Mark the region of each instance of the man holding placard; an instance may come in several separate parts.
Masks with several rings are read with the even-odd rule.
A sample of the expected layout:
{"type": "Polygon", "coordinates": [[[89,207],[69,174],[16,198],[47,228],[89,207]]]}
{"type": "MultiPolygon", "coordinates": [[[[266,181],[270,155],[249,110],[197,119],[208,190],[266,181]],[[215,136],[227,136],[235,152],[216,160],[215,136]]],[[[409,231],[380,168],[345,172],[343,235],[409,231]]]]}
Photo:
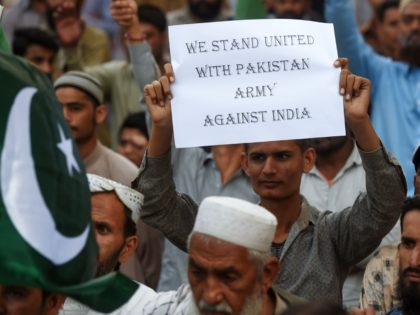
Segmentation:
{"type": "MultiPolygon", "coordinates": [[[[306,140],[289,140],[253,143],[249,143],[243,156],[243,169],[250,178],[254,189],[261,199],[260,204],[274,214],[279,222],[273,241],[272,252],[281,260],[282,266],[276,282],[280,286],[311,300],[323,298],[340,302],[342,285],[350,267],[375,249],[383,237],[392,227],[398,218],[399,213],[398,208],[405,197],[405,180],[397,161],[388,156],[372,126],[367,111],[369,103],[370,84],[368,80],[351,74],[347,69],[347,60],[341,58],[335,64],[343,67],[340,77],[340,93],[344,98],[344,109],[346,122],[355,137],[367,176],[367,194],[357,200],[353,206],[338,213],[321,212],[310,206],[300,194],[300,179],[303,173],[309,171],[314,164],[315,154],[314,150],[308,147],[306,140]]],[[[149,148],[145,159],[141,167],[138,188],[146,197],[142,215],[148,223],[162,230],[174,243],[185,249],[187,236],[192,229],[197,206],[188,196],[176,193],[170,170],[170,152],[172,136],[171,101],[173,97],[170,85],[175,79],[171,67],[167,67],[167,75],[145,87],[146,100],[153,122],[149,148]]]]}

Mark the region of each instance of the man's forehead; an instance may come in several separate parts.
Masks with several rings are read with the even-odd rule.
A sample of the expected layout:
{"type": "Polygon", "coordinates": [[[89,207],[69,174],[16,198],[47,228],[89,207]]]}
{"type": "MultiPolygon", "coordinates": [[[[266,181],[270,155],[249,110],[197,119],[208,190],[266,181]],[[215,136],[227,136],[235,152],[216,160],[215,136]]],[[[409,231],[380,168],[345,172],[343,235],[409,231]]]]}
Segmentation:
{"type": "Polygon", "coordinates": [[[405,217],[404,215],[403,223],[402,236],[409,237],[418,237],[420,241],[420,209],[415,208],[417,209],[413,209],[406,213],[405,217]]]}
{"type": "Polygon", "coordinates": [[[214,257],[222,256],[228,258],[234,258],[242,254],[248,255],[248,249],[242,246],[231,243],[203,233],[194,232],[191,236],[189,252],[193,254],[196,253],[214,257]]]}
{"type": "Polygon", "coordinates": [[[291,149],[296,148],[294,149],[299,149],[299,146],[297,140],[281,140],[279,141],[263,142],[255,143],[251,143],[247,144],[248,150],[248,152],[253,151],[257,151],[264,150],[262,151],[269,150],[278,150],[291,149]]]}

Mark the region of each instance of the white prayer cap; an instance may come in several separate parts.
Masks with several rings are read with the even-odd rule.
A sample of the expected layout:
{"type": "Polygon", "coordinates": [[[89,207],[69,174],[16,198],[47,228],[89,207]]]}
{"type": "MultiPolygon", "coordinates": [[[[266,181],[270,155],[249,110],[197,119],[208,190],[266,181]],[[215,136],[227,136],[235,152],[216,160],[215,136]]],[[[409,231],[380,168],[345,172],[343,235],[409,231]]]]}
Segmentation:
{"type": "Polygon", "coordinates": [[[207,197],[202,202],[199,208],[194,227],[192,232],[202,233],[249,249],[261,251],[269,251],[272,243],[277,225],[277,220],[273,214],[260,206],[240,199],[227,197],[207,197]]]}
{"type": "Polygon", "coordinates": [[[144,198],[142,194],[135,190],[112,180],[97,175],[91,174],[87,174],[88,179],[89,183],[89,188],[91,193],[100,192],[109,192],[114,191],[123,204],[131,211],[131,218],[136,224],[140,217],[140,213],[144,198]]]}
{"type": "Polygon", "coordinates": [[[420,0],[401,0],[400,3],[399,9],[401,13],[402,13],[407,6],[413,3],[420,3],[420,0]]]}

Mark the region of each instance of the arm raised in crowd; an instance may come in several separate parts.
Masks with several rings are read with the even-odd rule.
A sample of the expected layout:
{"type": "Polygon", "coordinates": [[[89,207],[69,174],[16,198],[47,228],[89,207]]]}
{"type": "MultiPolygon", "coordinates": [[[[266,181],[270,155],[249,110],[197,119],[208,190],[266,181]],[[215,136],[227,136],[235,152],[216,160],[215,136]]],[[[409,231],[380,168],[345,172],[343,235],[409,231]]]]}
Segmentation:
{"type": "Polygon", "coordinates": [[[360,195],[352,207],[325,217],[333,242],[341,261],[348,266],[353,265],[368,255],[378,246],[382,239],[392,228],[399,218],[401,206],[406,194],[406,185],[404,176],[398,162],[394,158],[390,157],[382,145],[373,127],[368,114],[368,108],[370,100],[370,83],[368,79],[351,74],[348,70],[348,64],[346,59],[340,59],[336,65],[343,67],[340,78],[340,92],[344,97],[344,110],[347,124],[356,140],[366,174],[366,194],[360,195]]]}
{"type": "Polygon", "coordinates": [[[334,24],[338,51],[339,55],[349,58],[350,62],[350,68],[352,72],[358,75],[364,76],[372,80],[374,80],[379,71],[383,71],[382,64],[392,62],[392,60],[379,55],[374,51],[372,47],[365,42],[358,28],[354,15],[351,0],[326,0],[325,13],[325,17],[327,21],[334,24]]]}
{"type": "Polygon", "coordinates": [[[175,81],[174,73],[170,64],[166,64],[165,67],[166,74],[159,79],[145,86],[144,90],[144,94],[147,106],[152,122],[152,127],[147,152],[140,168],[140,173],[137,181],[137,188],[145,197],[141,215],[144,222],[158,229],[174,244],[185,251],[188,236],[192,229],[197,211],[198,205],[187,195],[176,192],[171,163],[171,147],[173,132],[171,112],[171,101],[173,97],[170,84],[175,81]]]}

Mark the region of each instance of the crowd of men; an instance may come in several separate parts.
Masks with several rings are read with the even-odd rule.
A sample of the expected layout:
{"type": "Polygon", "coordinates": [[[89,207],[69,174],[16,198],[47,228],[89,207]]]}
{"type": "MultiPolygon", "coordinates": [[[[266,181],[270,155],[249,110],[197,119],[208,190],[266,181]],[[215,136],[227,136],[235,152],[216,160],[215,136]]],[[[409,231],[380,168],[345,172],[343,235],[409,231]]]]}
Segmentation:
{"type": "Polygon", "coordinates": [[[133,314],[233,314],[237,315],[352,314],[420,315],[420,0],[235,0],[170,0],[0,0],[6,7],[0,21],[0,69],[0,235],[0,315],[133,314]],[[237,18],[295,19],[334,23],[339,58],[330,67],[341,69],[337,92],[343,99],[346,136],[310,139],[288,140],[179,149],[174,147],[171,109],[173,97],[172,84],[179,81],[169,61],[168,26],[172,25],[233,20],[237,18]],[[361,7],[369,7],[372,13],[368,19],[361,7]],[[2,43],[2,32],[9,44],[2,43]]]}

